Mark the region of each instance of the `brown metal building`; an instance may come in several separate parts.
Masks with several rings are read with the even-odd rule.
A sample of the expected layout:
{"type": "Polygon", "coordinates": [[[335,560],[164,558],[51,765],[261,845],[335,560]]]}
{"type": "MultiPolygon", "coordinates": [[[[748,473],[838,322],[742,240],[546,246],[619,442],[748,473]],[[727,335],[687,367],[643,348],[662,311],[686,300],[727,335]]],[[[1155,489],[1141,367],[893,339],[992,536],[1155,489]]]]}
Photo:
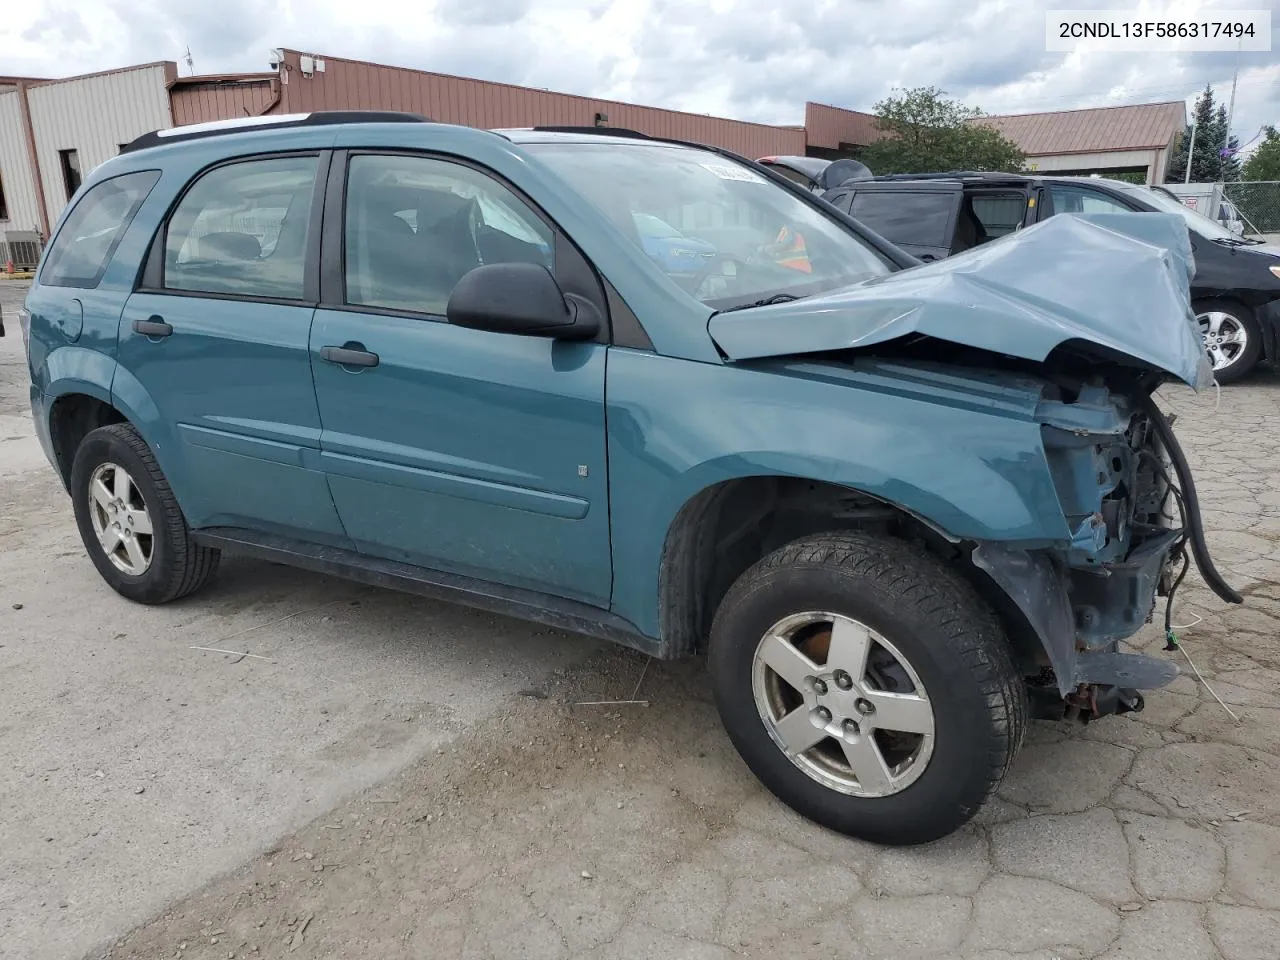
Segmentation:
{"type": "MultiPolygon", "coordinates": [[[[770,125],[695,114],[277,48],[278,68],[271,72],[181,77],[174,62],[165,61],[81,76],[49,80],[0,77],[0,267],[18,251],[36,250],[84,175],[143,132],[175,126],[240,117],[340,109],[404,110],[440,121],[489,128],[553,125],[625,127],[652,135],[719,145],[749,157],[804,155],[828,157],[844,156],[880,138],[872,114],[807,102],[803,126],[770,125]]],[[[1145,170],[1150,183],[1161,181],[1170,146],[1186,122],[1182,102],[986,119],[1021,145],[1032,169],[1047,171],[1145,170]]]]}
{"type": "Polygon", "coordinates": [[[370,109],[407,111],[425,115],[436,121],[488,128],[564,125],[625,127],[652,135],[710,143],[753,157],[769,155],[804,155],[807,146],[804,127],[773,126],[553,92],[436,73],[284,50],[279,73],[179,78],[170,89],[175,125],[257,114],[370,109]]]}

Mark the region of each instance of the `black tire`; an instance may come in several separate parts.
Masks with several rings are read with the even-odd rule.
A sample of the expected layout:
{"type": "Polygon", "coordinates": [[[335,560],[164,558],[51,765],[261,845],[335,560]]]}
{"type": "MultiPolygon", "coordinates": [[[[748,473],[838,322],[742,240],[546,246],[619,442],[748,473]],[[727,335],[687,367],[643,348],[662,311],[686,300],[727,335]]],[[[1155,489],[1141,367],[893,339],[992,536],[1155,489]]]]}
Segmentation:
{"type": "Polygon", "coordinates": [[[70,487],[77,524],[86,550],[103,579],[118,593],[131,600],[148,604],[163,604],[187,595],[204,586],[215,575],[221,552],[196,543],[170,487],[147,444],[131,425],[121,423],[98,428],[87,434],[75,452],[70,487]],[[140,494],[152,526],[150,564],[142,575],[129,575],[114,564],[98,540],[91,515],[89,482],[102,464],[115,464],[124,468],[140,494]]]}
{"type": "Polygon", "coordinates": [[[893,845],[919,844],[946,836],[969,820],[998,786],[1021,745],[1027,721],[1026,689],[1013,664],[1006,636],[996,616],[963,579],[941,562],[901,540],[859,533],[839,533],[807,537],[780,548],[751,567],[729,590],[714,618],[708,657],[714,696],[728,734],[745,762],[770,791],[799,813],[833,830],[872,842],[893,845]],[[768,630],[784,618],[802,611],[824,611],[849,617],[882,635],[906,657],[924,685],[934,713],[933,752],[919,778],[896,793],[881,797],[855,797],[820,783],[798,767],[772,740],[753,697],[752,675],[757,645],[768,630]]]}
{"type": "Polygon", "coordinates": [[[1245,346],[1228,365],[1214,371],[1215,378],[1221,386],[1239,381],[1249,374],[1262,356],[1262,331],[1254,312],[1244,305],[1234,301],[1218,299],[1197,300],[1192,306],[1197,317],[1214,312],[1227,314],[1240,324],[1247,337],[1245,346]]]}

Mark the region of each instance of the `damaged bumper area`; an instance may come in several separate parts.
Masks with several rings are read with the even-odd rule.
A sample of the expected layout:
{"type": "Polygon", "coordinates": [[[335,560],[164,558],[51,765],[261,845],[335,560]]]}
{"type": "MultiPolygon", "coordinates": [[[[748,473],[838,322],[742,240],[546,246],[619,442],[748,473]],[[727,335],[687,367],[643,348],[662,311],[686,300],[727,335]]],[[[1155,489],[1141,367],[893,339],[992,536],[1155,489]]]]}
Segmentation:
{"type": "Polygon", "coordinates": [[[1122,652],[1119,643],[1153,620],[1159,596],[1171,597],[1182,576],[1170,576],[1179,558],[1185,566],[1188,546],[1207,583],[1224,600],[1238,604],[1242,598],[1219,577],[1204,547],[1194,480],[1168,420],[1148,397],[1136,406],[1099,386],[1085,387],[1071,404],[1046,399],[1038,411],[1045,452],[1072,536],[1066,546],[1036,549],[989,541],[976,543],[971,557],[1014,602],[1037,637],[1044,653],[1043,671],[1033,686],[1044,692],[1042,716],[1093,716],[1142,708],[1140,692],[1165,686],[1179,674],[1176,663],[1166,658],[1122,652]]]}

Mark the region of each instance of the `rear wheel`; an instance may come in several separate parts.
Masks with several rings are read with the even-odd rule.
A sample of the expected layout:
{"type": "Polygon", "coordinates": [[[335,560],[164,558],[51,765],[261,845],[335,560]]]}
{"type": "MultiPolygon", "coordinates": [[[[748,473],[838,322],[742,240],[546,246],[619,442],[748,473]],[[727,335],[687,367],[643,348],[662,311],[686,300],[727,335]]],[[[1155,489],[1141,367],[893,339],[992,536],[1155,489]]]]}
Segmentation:
{"type": "Polygon", "coordinates": [[[1232,383],[1239,380],[1250,372],[1261,356],[1261,331],[1253,312],[1241,304],[1225,300],[1206,300],[1197,302],[1194,307],[1206,351],[1218,384],[1232,383]]]}
{"type": "Polygon", "coordinates": [[[776,796],[805,816],[838,831],[882,844],[915,844],[945,836],[969,820],[1002,779],[1021,742],[1026,720],[1025,692],[998,621],[967,584],[940,562],[900,541],[861,534],[832,534],[798,540],[761,560],[733,585],[715,616],[708,659],[717,705],[732,741],[751,769],[776,796]]]}
{"type": "Polygon", "coordinates": [[[86,549],[103,579],[120,594],[139,603],[160,604],[182,597],[202,587],[217,571],[219,552],[196,543],[173,494],[150,449],[130,424],[114,424],[91,431],[76,450],[70,484],[77,524],[86,549]]]}

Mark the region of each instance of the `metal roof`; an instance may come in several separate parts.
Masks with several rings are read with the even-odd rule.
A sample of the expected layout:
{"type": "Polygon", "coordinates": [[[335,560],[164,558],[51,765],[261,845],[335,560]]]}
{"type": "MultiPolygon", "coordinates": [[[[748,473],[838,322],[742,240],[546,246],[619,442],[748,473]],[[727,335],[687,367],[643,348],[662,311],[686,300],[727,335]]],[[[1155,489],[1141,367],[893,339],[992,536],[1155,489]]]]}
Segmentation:
{"type": "Polygon", "coordinates": [[[984,117],[973,121],[994,127],[1016,143],[1027,156],[1081,153],[1096,153],[1168,147],[1175,134],[1182,131],[1186,124],[1185,103],[1181,100],[1137,105],[984,117]]]}

